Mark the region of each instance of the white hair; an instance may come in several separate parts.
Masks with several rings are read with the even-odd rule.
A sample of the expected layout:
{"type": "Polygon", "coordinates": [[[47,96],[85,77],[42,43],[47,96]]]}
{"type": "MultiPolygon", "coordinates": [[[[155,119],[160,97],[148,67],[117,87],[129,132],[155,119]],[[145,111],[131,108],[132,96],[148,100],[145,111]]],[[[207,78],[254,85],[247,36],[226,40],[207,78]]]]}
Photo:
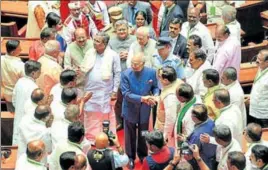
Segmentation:
{"type": "Polygon", "coordinates": [[[46,42],[45,45],[45,53],[48,54],[52,53],[60,48],[58,47],[60,46],[58,41],[54,40],[50,40],[46,42]]]}

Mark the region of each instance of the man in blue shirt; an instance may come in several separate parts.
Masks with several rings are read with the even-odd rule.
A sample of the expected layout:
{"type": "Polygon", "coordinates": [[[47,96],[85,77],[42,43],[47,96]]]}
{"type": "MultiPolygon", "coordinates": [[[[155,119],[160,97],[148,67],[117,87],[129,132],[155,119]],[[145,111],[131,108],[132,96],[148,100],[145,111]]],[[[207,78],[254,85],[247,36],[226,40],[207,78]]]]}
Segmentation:
{"type": "Polygon", "coordinates": [[[173,40],[169,37],[159,37],[159,39],[157,43],[156,42],[156,47],[158,51],[158,54],[154,55],[154,62],[153,67],[157,70],[164,66],[169,66],[173,67],[176,71],[178,78],[183,79],[185,78],[183,64],[181,58],[180,58],[176,56],[172,53],[172,46],[171,41],[173,40]]]}

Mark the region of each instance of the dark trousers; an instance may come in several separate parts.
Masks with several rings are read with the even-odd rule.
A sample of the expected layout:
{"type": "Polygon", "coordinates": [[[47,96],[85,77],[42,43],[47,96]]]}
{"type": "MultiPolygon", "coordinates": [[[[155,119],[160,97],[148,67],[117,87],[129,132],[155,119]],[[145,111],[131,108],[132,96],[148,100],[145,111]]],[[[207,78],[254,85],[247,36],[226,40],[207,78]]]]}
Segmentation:
{"type": "Polygon", "coordinates": [[[126,120],[124,120],[124,126],[125,144],[125,151],[129,158],[135,160],[136,156],[136,147],[137,149],[137,154],[140,159],[142,159],[148,155],[148,149],[146,144],[145,137],[141,135],[143,131],[148,131],[149,123],[139,124],[132,123],[126,120]],[[138,129],[138,134],[137,136],[136,129],[138,129]],[[135,138],[139,137],[138,138],[138,139],[135,138]],[[137,144],[137,148],[136,146],[137,144]]]}
{"type": "Polygon", "coordinates": [[[255,123],[260,124],[262,128],[268,128],[268,119],[260,119],[253,117],[249,115],[248,116],[248,123],[255,123]]]}
{"type": "Polygon", "coordinates": [[[6,101],[7,111],[14,113],[15,111],[15,109],[12,103],[13,102],[10,102],[6,101]]]}
{"type": "Polygon", "coordinates": [[[117,102],[116,100],[114,111],[115,109],[116,121],[117,125],[119,124],[123,124],[122,111],[122,107],[123,97],[121,89],[119,87],[117,94],[117,102]]]}

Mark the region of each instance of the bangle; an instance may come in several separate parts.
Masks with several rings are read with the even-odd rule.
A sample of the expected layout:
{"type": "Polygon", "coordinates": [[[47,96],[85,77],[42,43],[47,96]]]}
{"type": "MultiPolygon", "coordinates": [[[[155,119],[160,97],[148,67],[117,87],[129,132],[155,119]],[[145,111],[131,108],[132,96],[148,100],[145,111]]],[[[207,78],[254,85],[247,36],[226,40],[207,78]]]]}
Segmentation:
{"type": "Polygon", "coordinates": [[[199,162],[202,161],[201,157],[197,157],[196,160],[197,161],[199,162]]]}
{"type": "Polygon", "coordinates": [[[120,146],[116,146],[116,148],[120,148],[122,146],[118,145],[120,146]]]}

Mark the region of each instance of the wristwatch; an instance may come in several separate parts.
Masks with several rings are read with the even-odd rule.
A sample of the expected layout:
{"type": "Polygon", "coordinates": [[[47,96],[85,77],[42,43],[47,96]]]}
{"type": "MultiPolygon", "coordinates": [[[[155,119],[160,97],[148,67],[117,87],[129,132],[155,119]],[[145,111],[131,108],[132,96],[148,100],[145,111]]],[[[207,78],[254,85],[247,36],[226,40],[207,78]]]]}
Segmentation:
{"type": "Polygon", "coordinates": [[[169,165],[174,166],[172,167],[176,167],[178,163],[176,164],[175,164],[171,161],[173,161],[172,159],[169,163],[169,165]]]}
{"type": "Polygon", "coordinates": [[[199,162],[202,161],[201,157],[197,157],[196,160],[197,161],[199,162]]]}

